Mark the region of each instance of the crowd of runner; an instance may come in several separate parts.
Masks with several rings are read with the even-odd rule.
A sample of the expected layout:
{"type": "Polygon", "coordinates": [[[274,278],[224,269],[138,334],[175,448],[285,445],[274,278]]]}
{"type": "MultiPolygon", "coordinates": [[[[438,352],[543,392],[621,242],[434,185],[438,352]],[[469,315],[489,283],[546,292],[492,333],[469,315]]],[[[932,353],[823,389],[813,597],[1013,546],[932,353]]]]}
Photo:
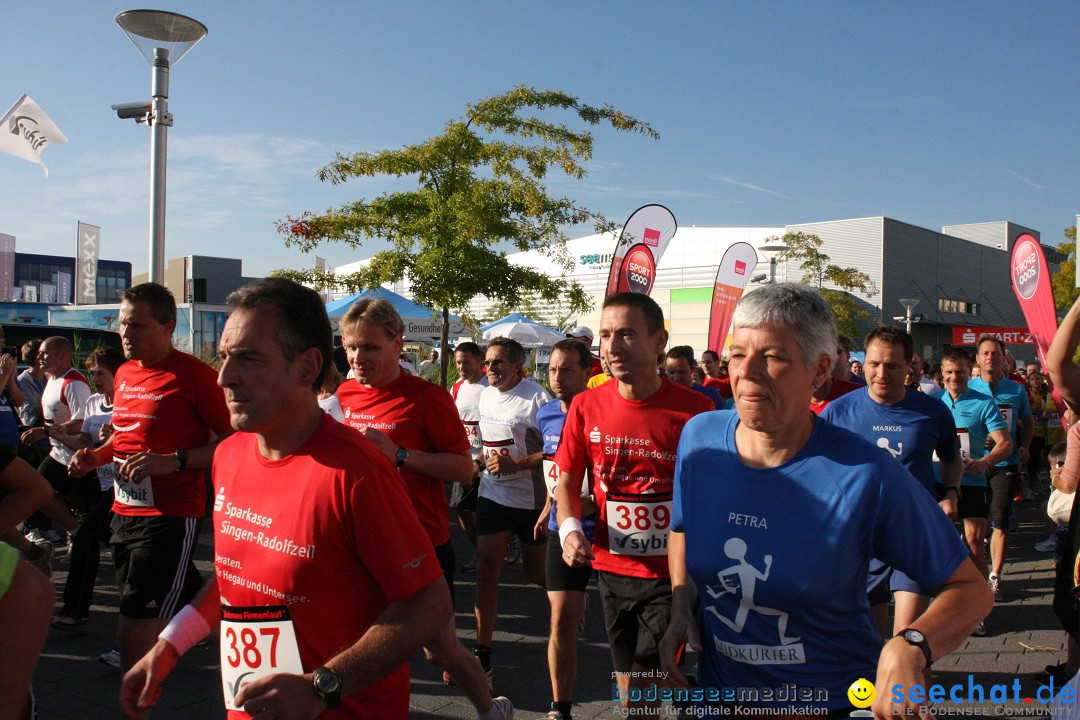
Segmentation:
{"type": "MultiPolygon", "coordinates": [[[[787,717],[800,709],[771,690],[791,686],[816,691],[800,701],[831,717],[847,717],[858,703],[847,693],[853,678],[871,678],[879,688],[923,684],[933,662],[993,625],[992,604],[1008,594],[1006,555],[1016,502],[1049,485],[1069,494],[1080,480],[1080,433],[1064,431],[1066,408],[1080,404],[1080,369],[1071,362],[1080,338],[1080,308],[1069,312],[1043,367],[1018,368],[998,338],[983,335],[973,348],[949,347],[934,367],[916,356],[910,334],[888,325],[869,332],[859,361],[818,291],[797,285],[773,284],[746,295],[736,309],[725,354],[669,345],[663,312],[646,294],[622,293],[605,300],[598,333],[580,326],[552,348],[545,387],[525,374],[525,348],[510,338],[457,345],[453,359],[460,378],[448,392],[441,385],[434,351],[415,372],[404,360],[404,323],[390,303],[359,300],[339,322],[348,375],[334,369],[331,325],[317,293],[289,281],[267,278],[233,292],[216,370],[171,345],[177,311],[169,290],[147,282],[124,292],[118,317],[123,350],[96,348],[79,371],[70,342],[57,336],[23,347],[24,373],[9,355],[0,356],[0,704],[0,719],[34,717],[30,679],[49,626],[65,633],[88,622],[102,543],[111,547],[119,592],[117,642],[100,656],[124,672],[120,703],[126,717],[147,717],[180,655],[217,633],[225,708],[231,718],[406,717],[410,659],[420,650],[475,707],[478,720],[511,720],[515,710],[500,678],[496,637],[501,572],[508,552],[520,553],[527,579],[546,591],[550,633],[547,657],[552,699],[548,720],[572,720],[578,641],[594,577],[622,708],[645,712],[653,697],[720,705],[724,688],[759,688],[755,709],[787,717]],[[456,588],[450,509],[475,549],[475,588],[470,598],[456,588]],[[204,518],[213,523],[214,574],[201,578],[191,555],[204,518]],[[475,641],[469,649],[458,639],[453,609],[473,602],[475,641]],[[71,552],[60,607],[47,577],[60,547],[71,552]],[[696,667],[684,661],[687,648],[698,652],[696,667]]],[[[1068,663],[1049,669],[1060,682],[1080,670],[1073,570],[1075,524],[1048,520],[1040,550],[1058,551],[1055,609],[1071,639],[1068,663]]],[[[879,691],[872,710],[880,717],[915,708],[919,699],[879,691]]]]}

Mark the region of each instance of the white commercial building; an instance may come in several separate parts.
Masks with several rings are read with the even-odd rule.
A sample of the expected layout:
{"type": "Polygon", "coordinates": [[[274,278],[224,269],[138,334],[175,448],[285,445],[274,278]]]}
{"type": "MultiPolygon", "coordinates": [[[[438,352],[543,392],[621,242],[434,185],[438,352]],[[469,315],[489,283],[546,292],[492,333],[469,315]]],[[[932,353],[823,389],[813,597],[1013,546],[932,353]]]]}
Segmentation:
{"type": "MultiPolygon", "coordinates": [[[[658,265],[651,296],[659,303],[668,321],[672,344],[690,344],[699,355],[706,345],[713,281],[722,256],[731,244],[744,241],[759,249],[771,237],[780,237],[790,230],[816,234],[823,240],[821,249],[834,265],[857,268],[868,275],[877,289],[873,296],[856,298],[873,319],[862,324],[867,329],[905,314],[899,298],[918,299],[914,312],[924,317],[914,329],[917,350],[926,358],[934,358],[950,342],[953,325],[1011,327],[1025,324],[1008,277],[1009,252],[1017,237],[1028,232],[1038,239],[1039,233],[1007,221],[949,226],[937,232],[883,216],[772,227],[680,227],[658,265]]],[[[508,255],[511,261],[579,282],[593,300],[593,309],[578,316],[577,323],[598,329],[600,310],[615,241],[614,235],[593,235],[568,241],[567,246],[574,267],[566,274],[554,260],[535,251],[508,255]]],[[[802,271],[796,262],[777,263],[776,282],[802,280],[802,271]]],[[[485,317],[496,302],[490,298],[478,298],[468,308],[475,317],[485,317]]],[[[769,259],[759,251],[759,263],[754,274],[769,282],[769,259]]],[[[410,298],[407,280],[387,287],[410,298]]],[[[367,261],[361,261],[334,269],[339,273],[351,273],[367,261]]],[[[1052,270],[1060,258],[1055,251],[1045,248],[1052,270]]],[[[535,319],[552,322],[558,314],[553,307],[548,316],[535,319]]],[[[1035,356],[1031,348],[1017,349],[1021,357],[1035,356]]]]}

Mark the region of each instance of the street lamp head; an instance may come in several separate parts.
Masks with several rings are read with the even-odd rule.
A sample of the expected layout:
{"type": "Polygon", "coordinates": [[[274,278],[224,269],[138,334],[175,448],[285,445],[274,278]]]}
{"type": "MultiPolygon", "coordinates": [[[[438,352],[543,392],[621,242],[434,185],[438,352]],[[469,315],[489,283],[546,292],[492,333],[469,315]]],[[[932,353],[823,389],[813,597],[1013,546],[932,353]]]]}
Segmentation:
{"type": "Polygon", "coordinates": [[[902,306],[910,313],[917,304],[918,304],[919,300],[918,298],[902,298],[898,300],[902,306]]]}
{"type": "Polygon", "coordinates": [[[118,13],[115,20],[147,61],[152,65],[162,61],[174,65],[197,43],[208,33],[206,26],[190,17],[166,11],[152,10],[131,10],[118,13]]]}

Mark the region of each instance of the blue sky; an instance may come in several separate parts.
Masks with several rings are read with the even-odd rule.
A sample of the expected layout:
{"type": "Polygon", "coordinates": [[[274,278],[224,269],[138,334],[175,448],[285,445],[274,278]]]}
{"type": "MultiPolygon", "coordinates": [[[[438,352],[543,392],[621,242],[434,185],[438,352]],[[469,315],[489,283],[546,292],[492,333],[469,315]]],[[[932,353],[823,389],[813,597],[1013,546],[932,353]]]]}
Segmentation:
{"type": "MultiPolygon", "coordinates": [[[[610,103],[649,122],[662,136],[658,142],[601,129],[584,182],[552,177],[548,185],[619,221],[647,201],[667,204],[682,225],[778,225],[883,214],[924,227],[1008,219],[1041,231],[1046,244],[1055,244],[1080,211],[1078,133],[1080,3],[559,2],[555,3],[177,1],[164,7],[206,23],[210,34],[173,68],[170,87],[169,195],[166,257],[196,254],[242,257],[246,275],[313,264],[312,257],[284,247],[273,221],[409,185],[394,179],[367,179],[336,187],[318,182],[314,173],[337,152],[372,151],[414,143],[437,133],[469,103],[521,84],[565,90],[592,104],[610,103]]],[[[102,257],[131,260],[136,273],[146,270],[149,129],[114,117],[109,104],[149,99],[150,68],[112,19],[117,12],[139,6],[82,0],[8,3],[0,31],[0,113],[26,92],[52,117],[71,142],[45,151],[50,177],[33,164],[0,154],[0,232],[16,235],[19,251],[73,255],[77,219],[102,226],[102,257]]],[[[370,252],[331,244],[318,251],[333,265],[368,256],[370,252]]]]}

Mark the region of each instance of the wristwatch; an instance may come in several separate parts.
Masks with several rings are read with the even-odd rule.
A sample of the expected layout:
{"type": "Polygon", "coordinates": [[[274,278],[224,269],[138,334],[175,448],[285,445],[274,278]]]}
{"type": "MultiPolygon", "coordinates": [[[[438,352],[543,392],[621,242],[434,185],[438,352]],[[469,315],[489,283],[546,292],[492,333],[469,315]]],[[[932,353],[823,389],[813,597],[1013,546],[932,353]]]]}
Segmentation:
{"type": "Polygon", "coordinates": [[[408,461],[409,455],[409,451],[404,447],[399,446],[398,450],[395,457],[396,461],[396,467],[400,468],[408,461]]]}
{"type": "Polygon", "coordinates": [[[188,451],[180,449],[175,452],[175,456],[178,462],[178,467],[177,472],[184,472],[187,466],[189,455],[188,451]]]}
{"type": "Polygon", "coordinates": [[[959,486],[953,487],[952,486],[944,488],[942,495],[942,499],[944,499],[944,495],[951,491],[955,491],[957,496],[958,502],[962,497],[962,491],[959,486]]]}
{"type": "Polygon", "coordinates": [[[929,668],[932,664],[932,652],[928,640],[922,632],[916,629],[908,628],[895,635],[901,638],[909,644],[919,648],[924,654],[926,661],[926,667],[929,668]]]}
{"type": "Polygon", "coordinates": [[[341,706],[342,677],[334,671],[324,666],[313,671],[313,685],[315,693],[326,703],[329,710],[341,706]]]}

